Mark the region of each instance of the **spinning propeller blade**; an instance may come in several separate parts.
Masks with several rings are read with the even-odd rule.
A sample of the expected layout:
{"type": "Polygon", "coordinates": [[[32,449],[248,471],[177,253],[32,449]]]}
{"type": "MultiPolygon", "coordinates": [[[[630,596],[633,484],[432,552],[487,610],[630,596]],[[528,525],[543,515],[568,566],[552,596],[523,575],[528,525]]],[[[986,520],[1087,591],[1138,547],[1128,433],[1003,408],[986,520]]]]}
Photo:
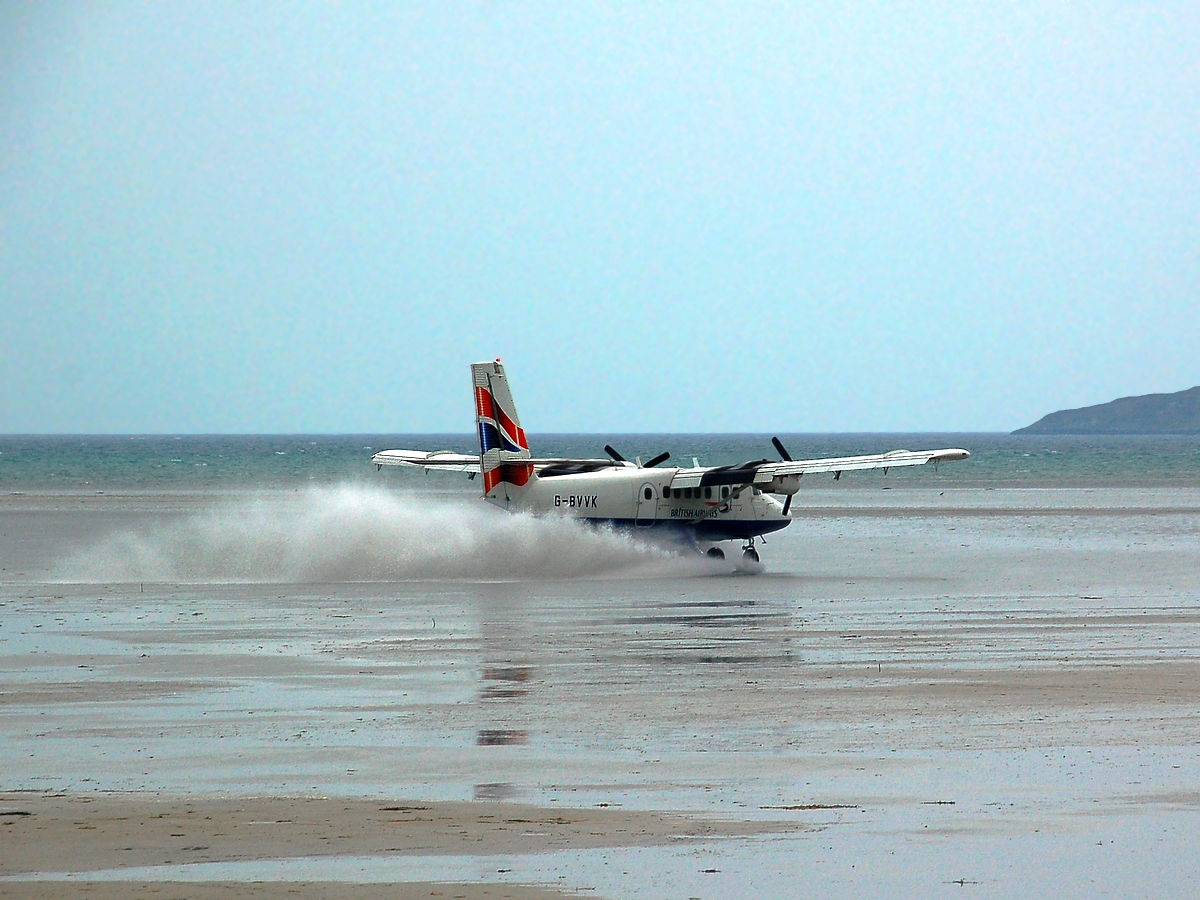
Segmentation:
{"type": "MultiPolygon", "coordinates": [[[[772,442],[775,448],[780,455],[783,461],[792,461],[792,458],[778,437],[772,437],[772,442]]],[[[788,494],[784,502],[782,513],[785,517],[788,515],[793,497],[792,494],[788,494]]]]}
{"type": "Polygon", "coordinates": [[[670,452],[662,452],[644,464],[643,468],[650,468],[654,467],[670,458],[670,452]]]}
{"type": "Polygon", "coordinates": [[[626,460],[621,454],[610,445],[606,444],[604,447],[605,452],[616,461],[621,462],[625,462],[626,460]]]}

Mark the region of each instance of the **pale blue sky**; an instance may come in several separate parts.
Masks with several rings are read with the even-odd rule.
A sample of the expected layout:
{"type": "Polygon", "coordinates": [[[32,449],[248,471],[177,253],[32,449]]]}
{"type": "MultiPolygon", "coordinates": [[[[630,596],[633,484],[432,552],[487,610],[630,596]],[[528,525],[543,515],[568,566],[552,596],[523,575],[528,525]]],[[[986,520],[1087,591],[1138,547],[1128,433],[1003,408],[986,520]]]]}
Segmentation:
{"type": "Polygon", "coordinates": [[[1200,384],[1200,5],[1028,4],[438,4],[5,4],[0,16],[0,432],[275,432],[470,431],[469,362],[503,356],[529,431],[781,431],[1011,430],[1055,409],[1200,384]]]}

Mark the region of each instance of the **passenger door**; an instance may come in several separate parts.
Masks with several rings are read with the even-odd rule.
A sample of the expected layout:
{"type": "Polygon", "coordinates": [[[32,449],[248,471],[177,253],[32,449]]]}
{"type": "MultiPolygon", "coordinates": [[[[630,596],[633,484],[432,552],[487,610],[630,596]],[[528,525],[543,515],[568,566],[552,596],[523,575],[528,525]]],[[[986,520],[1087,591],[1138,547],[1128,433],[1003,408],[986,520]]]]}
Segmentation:
{"type": "Polygon", "coordinates": [[[638,490],[635,518],[635,525],[642,527],[647,527],[653,524],[657,515],[657,491],[653,485],[645,483],[638,490]]]}

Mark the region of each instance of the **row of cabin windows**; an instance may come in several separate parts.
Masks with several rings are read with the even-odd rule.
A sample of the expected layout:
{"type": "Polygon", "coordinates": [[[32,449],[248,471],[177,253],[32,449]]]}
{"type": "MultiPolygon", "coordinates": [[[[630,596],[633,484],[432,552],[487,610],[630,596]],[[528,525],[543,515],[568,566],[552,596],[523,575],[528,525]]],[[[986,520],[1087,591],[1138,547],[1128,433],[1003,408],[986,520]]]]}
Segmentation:
{"type": "MultiPolygon", "coordinates": [[[[692,488],[673,489],[669,487],[663,487],[662,492],[664,499],[681,499],[700,499],[703,491],[703,499],[709,500],[713,499],[713,488],[709,486],[702,489],[700,487],[692,488]]],[[[730,490],[728,486],[722,486],[720,490],[720,498],[725,501],[730,495],[730,490]]],[[[647,486],[643,489],[644,499],[649,500],[653,498],[653,489],[647,486]]]]}

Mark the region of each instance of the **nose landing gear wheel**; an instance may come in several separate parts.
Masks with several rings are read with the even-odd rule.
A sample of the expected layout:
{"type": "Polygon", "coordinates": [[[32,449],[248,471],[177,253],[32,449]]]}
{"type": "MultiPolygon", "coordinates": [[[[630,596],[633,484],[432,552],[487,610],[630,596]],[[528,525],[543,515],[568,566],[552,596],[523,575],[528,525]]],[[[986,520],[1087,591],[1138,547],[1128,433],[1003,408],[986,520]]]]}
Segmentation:
{"type": "Polygon", "coordinates": [[[738,572],[749,574],[754,574],[762,571],[762,567],[759,555],[754,546],[754,539],[750,538],[744,546],[740,562],[737,567],[738,572]]]}
{"type": "Polygon", "coordinates": [[[725,553],[720,547],[711,547],[706,552],[706,557],[711,560],[725,560],[725,553]]]}

